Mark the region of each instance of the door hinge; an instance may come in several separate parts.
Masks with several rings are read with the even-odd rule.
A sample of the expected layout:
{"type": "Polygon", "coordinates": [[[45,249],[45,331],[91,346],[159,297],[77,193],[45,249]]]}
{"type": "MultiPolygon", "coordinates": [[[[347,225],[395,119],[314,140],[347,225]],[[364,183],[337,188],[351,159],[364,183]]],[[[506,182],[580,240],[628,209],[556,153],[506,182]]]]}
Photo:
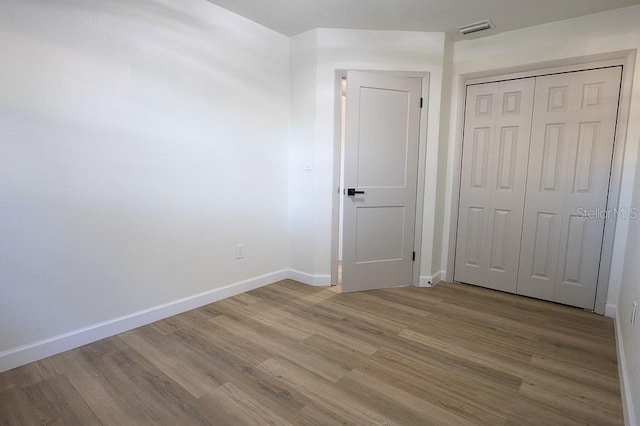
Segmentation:
{"type": "Polygon", "coordinates": [[[424,98],[422,96],[420,99],[420,108],[423,108],[423,102],[424,98]]]}
{"type": "Polygon", "coordinates": [[[416,252],[414,251],[413,250],[412,260],[415,261],[416,256],[416,252]]]}

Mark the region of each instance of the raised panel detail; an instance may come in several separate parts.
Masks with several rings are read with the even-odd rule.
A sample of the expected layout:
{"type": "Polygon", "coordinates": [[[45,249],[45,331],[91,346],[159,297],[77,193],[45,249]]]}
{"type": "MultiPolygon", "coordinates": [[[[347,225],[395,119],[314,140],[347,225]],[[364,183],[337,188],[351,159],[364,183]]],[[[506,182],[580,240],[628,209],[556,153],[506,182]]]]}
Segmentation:
{"type": "Polygon", "coordinates": [[[534,244],[532,268],[532,276],[539,278],[550,279],[548,268],[549,268],[550,254],[551,232],[553,228],[553,221],[555,220],[556,214],[552,213],[546,213],[538,212],[536,222],[534,236],[534,244]]]}
{"type": "Polygon", "coordinates": [[[569,86],[564,86],[560,87],[553,87],[549,88],[548,101],[548,111],[551,112],[566,111],[568,106],[568,98],[569,86]]]}
{"type": "Polygon", "coordinates": [[[603,89],[604,85],[603,81],[598,83],[592,83],[583,85],[582,102],[582,109],[599,109],[603,107],[603,89]]]}
{"type": "Polygon", "coordinates": [[[509,92],[504,94],[503,99],[503,115],[520,115],[521,97],[521,92],[509,92]]]}
{"type": "Polygon", "coordinates": [[[482,251],[482,232],[484,225],[484,208],[470,207],[468,211],[468,215],[467,219],[468,223],[466,249],[466,255],[465,264],[468,266],[479,266],[480,259],[480,255],[482,251]]]}
{"type": "Polygon", "coordinates": [[[493,216],[493,230],[491,244],[491,251],[490,268],[499,271],[505,271],[507,260],[509,237],[509,231],[511,216],[511,211],[496,209],[493,216]]]}
{"type": "Polygon", "coordinates": [[[540,183],[540,191],[559,191],[560,168],[562,163],[562,155],[564,142],[565,124],[547,124],[545,131],[545,136],[543,152],[543,159],[540,183]]]}
{"type": "Polygon", "coordinates": [[[404,233],[405,208],[398,206],[384,207],[358,207],[356,211],[356,264],[394,261],[403,259],[404,233]],[[385,226],[379,226],[382,222],[385,226]]]}
{"type": "Polygon", "coordinates": [[[502,127],[500,134],[500,139],[498,157],[497,190],[513,190],[516,164],[516,157],[518,134],[518,127],[502,127]]]}
{"type": "Polygon", "coordinates": [[[407,170],[407,156],[410,143],[408,121],[410,100],[409,93],[404,91],[362,87],[360,91],[357,178],[357,186],[369,188],[406,188],[407,170]],[[384,126],[378,125],[385,122],[384,126]]]}
{"type": "Polygon", "coordinates": [[[600,124],[599,122],[590,122],[586,123],[581,123],[579,129],[579,136],[574,170],[573,189],[573,193],[590,193],[592,190],[592,186],[595,163],[595,156],[596,146],[598,139],[600,124]]]}
{"type": "Polygon", "coordinates": [[[490,138],[490,128],[476,128],[474,130],[473,141],[471,175],[471,186],[474,188],[486,188],[486,183],[488,168],[488,158],[490,138]]]}
{"type": "Polygon", "coordinates": [[[477,96],[476,101],[476,117],[491,117],[492,113],[492,108],[493,96],[491,93],[486,95],[481,95],[477,96]]]}
{"type": "Polygon", "coordinates": [[[583,216],[571,215],[569,219],[569,226],[566,247],[565,261],[563,277],[563,282],[580,285],[581,281],[581,276],[585,233],[586,229],[587,218],[583,216]]]}

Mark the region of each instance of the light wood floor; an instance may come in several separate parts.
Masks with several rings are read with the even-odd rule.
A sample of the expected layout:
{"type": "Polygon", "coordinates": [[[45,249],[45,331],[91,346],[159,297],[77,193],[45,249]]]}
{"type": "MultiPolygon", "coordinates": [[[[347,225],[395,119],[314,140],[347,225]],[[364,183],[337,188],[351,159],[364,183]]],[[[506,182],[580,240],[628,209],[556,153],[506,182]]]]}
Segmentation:
{"type": "Polygon", "coordinates": [[[342,295],[334,289],[319,289],[284,281],[107,339],[0,375],[0,424],[98,424],[129,425],[156,424],[303,424],[510,425],[621,424],[621,405],[612,321],[603,317],[571,308],[464,285],[440,284],[433,289],[403,288],[342,295]]]}

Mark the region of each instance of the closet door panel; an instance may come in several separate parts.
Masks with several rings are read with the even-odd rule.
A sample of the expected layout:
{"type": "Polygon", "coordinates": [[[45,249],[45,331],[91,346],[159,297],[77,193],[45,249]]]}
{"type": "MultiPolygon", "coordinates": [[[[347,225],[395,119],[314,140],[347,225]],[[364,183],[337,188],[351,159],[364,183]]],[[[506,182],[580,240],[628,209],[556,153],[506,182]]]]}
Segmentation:
{"type": "Polygon", "coordinates": [[[525,206],[517,290],[518,294],[549,300],[553,300],[554,296],[565,187],[568,175],[567,170],[568,146],[572,136],[572,127],[567,125],[568,106],[570,94],[570,84],[562,85],[537,80],[536,85],[536,93],[529,159],[525,206]]]}
{"type": "Polygon", "coordinates": [[[606,210],[615,135],[621,76],[621,67],[611,68],[575,73],[573,80],[578,97],[574,119],[575,138],[570,146],[564,210],[559,251],[559,268],[557,274],[554,301],[590,309],[594,307],[603,237],[605,217],[616,212],[606,210]]]}
{"type": "Polygon", "coordinates": [[[455,280],[500,290],[512,292],[516,290],[525,183],[535,78],[468,86],[465,116],[465,125],[457,242],[456,251],[455,280]]]}
{"type": "Polygon", "coordinates": [[[486,242],[488,213],[490,206],[490,170],[493,159],[492,152],[498,101],[498,83],[468,86],[466,101],[460,196],[454,280],[469,283],[482,285],[484,274],[487,268],[486,258],[483,254],[486,242]]]}
{"type": "Polygon", "coordinates": [[[487,225],[488,237],[485,253],[488,267],[485,276],[485,286],[509,292],[516,292],[517,282],[527,169],[535,78],[500,82],[498,94],[499,104],[496,120],[494,160],[490,178],[490,219],[487,225]]]}
{"type": "Polygon", "coordinates": [[[594,303],[605,217],[598,217],[598,212],[605,212],[607,200],[620,81],[620,68],[603,69],[537,77],[536,86],[521,251],[517,293],[525,295],[591,309],[594,303]]]}

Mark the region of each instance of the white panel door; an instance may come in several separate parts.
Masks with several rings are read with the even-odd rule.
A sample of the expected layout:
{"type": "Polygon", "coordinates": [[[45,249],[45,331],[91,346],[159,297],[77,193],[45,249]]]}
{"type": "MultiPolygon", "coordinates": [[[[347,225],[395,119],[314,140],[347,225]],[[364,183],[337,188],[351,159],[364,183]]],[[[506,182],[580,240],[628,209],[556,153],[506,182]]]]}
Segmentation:
{"type": "Polygon", "coordinates": [[[621,67],[610,68],[538,77],[536,84],[531,146],[530,150],[520,264],[517,293],[525,295],[590,309],[594,307],[604,226],[604,213],[606,209],[620,86],[621,67]]]}
{"type": "Polygon", "coordinates": [[[345,148],[345,181],[342,288],[344,292],[408,285],[412,284],[419,134],[420,129],[421,79],[413,78],[402,78],[372,73],[349,71],[347,77],[347,94],[345,148]]]}
{"type": "Polygon", "coordinates": [[[455,269],[455,280],[509,292],[516,292],[525,189],[535,77],[518,80],[468,86],[466,100],[461,183],[455,269]]]}

